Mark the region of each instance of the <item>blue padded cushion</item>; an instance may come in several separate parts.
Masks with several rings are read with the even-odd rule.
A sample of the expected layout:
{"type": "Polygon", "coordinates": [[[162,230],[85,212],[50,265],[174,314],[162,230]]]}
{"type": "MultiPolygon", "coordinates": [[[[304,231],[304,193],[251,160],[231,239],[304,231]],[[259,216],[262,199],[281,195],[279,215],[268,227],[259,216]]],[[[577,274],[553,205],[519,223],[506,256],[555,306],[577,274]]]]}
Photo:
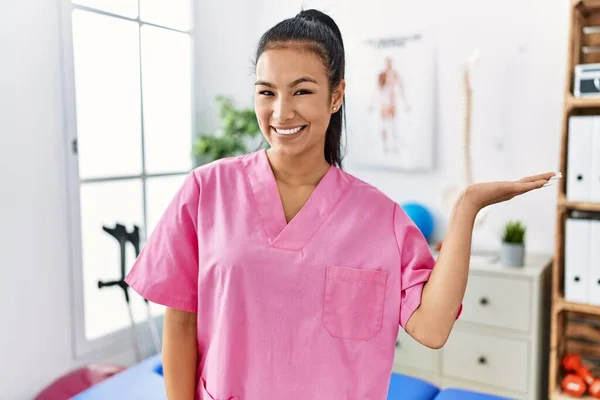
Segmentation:
{"type": "Polygon", "coordinates": [[[389,388],[387,400],[433,400],[439,392],[438,388],[432,384],[426,381],[396,373],[392,373],[389,388]]]}
{"type": "MultiPolygon", "coordinates": [[[[161,359],[160,355],[155,355],[104,381],[74,397],[72,400],[166,400],[166,397],[161,359]]],[[[392,372],[391,376],[387,400],[510,400],[506,398],[458,389],[447,389],[440,391],[437,387],[430,383],[420,379],[392,372]]]]}
{"type": "Polygon", "coordinates": [[[72,400],[167,400],[164,378],[162,375],[162,366],[161,355],[157,354],[129,368],[94,386],[72,398],[72,400]]]}

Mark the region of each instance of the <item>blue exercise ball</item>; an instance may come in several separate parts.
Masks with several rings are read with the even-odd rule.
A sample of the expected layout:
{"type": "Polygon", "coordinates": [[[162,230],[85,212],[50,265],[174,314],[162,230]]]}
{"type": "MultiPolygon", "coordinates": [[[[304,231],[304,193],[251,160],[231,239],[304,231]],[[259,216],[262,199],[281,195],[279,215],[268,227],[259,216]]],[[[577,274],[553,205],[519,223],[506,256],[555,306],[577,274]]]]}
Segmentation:
{"type": "Polygon", "coordinates": [[[411,219],[419,229],[427,241],[430,239],[434,228],[434,221],[433,217],[431,213],[426,207],[421,204],[417,203],[405,203],[401,205],[401,206],[404,211],[411,219]]]}

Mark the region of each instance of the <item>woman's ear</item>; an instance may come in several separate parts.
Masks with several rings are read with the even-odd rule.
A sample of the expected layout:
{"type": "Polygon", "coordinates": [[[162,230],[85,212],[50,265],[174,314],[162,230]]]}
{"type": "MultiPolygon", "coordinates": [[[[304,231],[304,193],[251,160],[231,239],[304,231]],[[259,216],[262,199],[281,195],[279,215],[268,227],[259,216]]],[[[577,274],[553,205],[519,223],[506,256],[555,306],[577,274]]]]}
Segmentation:
{"type": "Polygon", "coordinates": [[[344,79],[342,79],[338,86],[333,90],[331,104],[331,108],[333,112],[337,112],[340,108],[342,104],[344,97],[346,83],[344,79]]]}

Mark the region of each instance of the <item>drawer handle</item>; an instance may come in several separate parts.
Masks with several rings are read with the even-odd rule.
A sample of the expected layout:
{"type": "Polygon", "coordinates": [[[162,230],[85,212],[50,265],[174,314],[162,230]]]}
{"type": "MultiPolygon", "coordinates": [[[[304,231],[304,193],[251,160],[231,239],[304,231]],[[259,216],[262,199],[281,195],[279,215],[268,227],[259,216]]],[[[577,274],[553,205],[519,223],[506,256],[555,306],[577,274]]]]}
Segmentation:
{"type": "Polygon", "coordinates": [[[575,282],[579,282],[580,281],[580,277],[579,276],[575,276],[574,279],[575,282]]]}
{"type": "Polygon", "coordinates": [[[482,297],[480,300],[480,304],[484,306],[488,304],[489,302],[487,298],[486,297],[482,297]]]}
{"type": "Polygon", "coordinates": [[[481,365],[485,365],[487,362],[486,358],[484,356],[480,356],[478,360],[479,364],[481,365]]]}
{"type": "Polygon", "coordinates": [[[396,348],[398,348],[399,350],[400,346],[400,342],[398,339],[396,342],[396,348]]]}

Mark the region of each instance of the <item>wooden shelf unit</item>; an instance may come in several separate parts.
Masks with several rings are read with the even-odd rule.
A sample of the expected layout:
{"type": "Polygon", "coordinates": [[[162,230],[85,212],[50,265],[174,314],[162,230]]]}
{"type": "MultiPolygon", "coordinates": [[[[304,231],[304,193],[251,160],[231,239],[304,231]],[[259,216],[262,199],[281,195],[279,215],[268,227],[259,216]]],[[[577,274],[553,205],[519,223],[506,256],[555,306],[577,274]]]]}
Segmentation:
{"type": "Polygon", "coordinates": [[[567,107],[569,111],[580,109],[589,109],[600,108],[600,98],[575,98],[572,94],[568,93],[565,102],[567,107]]]}
{"type": "Polygon", "coordinates": [[[559,194],[558,204],[559,208],[561,208],[567,211],[572,211],[593,212],[600,212],[600,203],[583,202],[579,202],[567,201],[563,193],[559,194]]]}
{"type": "Polygon", "coordinates": [[[600,203],[571,202],[566,199],[568,124],[569,117],[573,115],[600,115],[600,98],[575,98],[573,94],[574,68],[579,64],[600,63],[600,0],[573,0],[570,5],[569,26],[569,45],[567,57],[566,81],[560,149],[560,170],[565,178],[558,183],[558,198],[556,214],[556,232],[552,272],[552,297],[548,391],[550,400],[592,399],[589,397],[573,397],[561,392],[560,383],[564,375],[560,363],[563,356],[571,351],[581,355],[584,361],[588,360],[598,362],[587,364],[600,378],[600,306],[569,302],[564,299],[564,246],[566,217],[573,211],[600,213],[600,203]]]}
{"type": "Polygon", "coordinates": [[[570,302],[559,296],[553,300],[555,310],[559,312],[569,311],[591,315],[600,316],[600,307],[587,304],[583,304],[570,302]]]}
{"type": "Polygon", "coordinates": [[[590,396],[575,397],[564,394],[561,391],[557,390],[552,394],[552,399],[555,400],[571,400],[575,399],[580,400],[598,400],[590,396]]]}

